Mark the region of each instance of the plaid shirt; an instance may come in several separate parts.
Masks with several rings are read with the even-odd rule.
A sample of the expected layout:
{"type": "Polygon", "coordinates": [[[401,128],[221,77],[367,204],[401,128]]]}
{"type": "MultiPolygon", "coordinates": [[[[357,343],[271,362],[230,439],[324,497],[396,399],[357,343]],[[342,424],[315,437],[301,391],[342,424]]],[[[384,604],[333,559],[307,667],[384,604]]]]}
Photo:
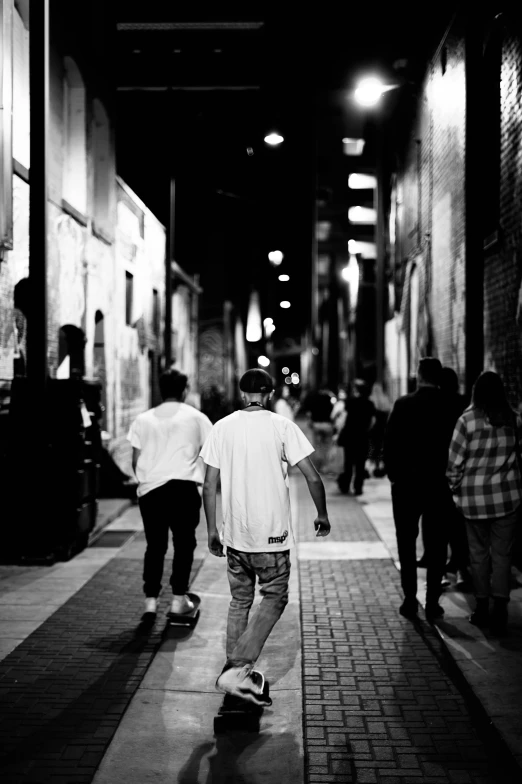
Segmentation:
{"type": "Polygon", "coordinates": [[[471,519],[483,519],[503,517],[514,511],[520,504],[522,497],[522,484],[515,447],[515,436],[520,441],[522,437],[522,419],[517,415],[517,433],[509,426],[493,426],[476,409],[468,408],[457,421],[450,444],[447,477],[456,503],[465,517],[471,519]]]}

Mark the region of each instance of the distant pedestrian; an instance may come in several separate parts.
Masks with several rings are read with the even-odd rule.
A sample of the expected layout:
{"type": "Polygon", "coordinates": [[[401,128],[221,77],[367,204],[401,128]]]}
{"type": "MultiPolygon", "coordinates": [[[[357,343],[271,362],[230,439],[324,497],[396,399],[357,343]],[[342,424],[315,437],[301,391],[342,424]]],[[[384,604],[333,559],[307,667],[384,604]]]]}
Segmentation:
{"type": "Polygon", "coordinates": [[[290,394],[288,385],[285,384],[284,386],[276,391],[273,404],[274,412],[291,420],[294,421],[295,417],[293,408],[290,401],[290,394]]]}
{"type": "MultiPolygon", "coordinates": [[[[451,498],[451,493],[448,487],[448,513],[450,517],[448,521],[448,540],[451,553],[449,561],[446,565],[442,582],[443,588],[451,583],[446,573],[455,574],[458,584],[465,588],[470,584],[469,561],[469,552],[464,519],[460,511],[451,498]]],[[[450,366],[444,366],[441,371],[440,384],[448,414],[448,419],[451,429],[448,435],[448,448],[454,426],[466,407],[466,397],[459,392],[459,383],[457,373],[450,366]]],[[[418,567],[427,568],[427,559],[424,553],[417,563],[418,567]]],[[[425,542],[424,526],[422,524],[422,537],[425,542]]]]}
{"type": "Polygon", "coordinates": [[[339,435],[346,421],[346,406],[348,395],[346,390],[342,387],[340,387],[337,394],[337,399],[333,405],[330,417],[333,429],[333,439],[335,443],[337,443],[339,435]]]}
{"type": "Polygon", "coordinates": [[[250,369],[242,376],[239,384],[245,408],[235,412],[216,423],[201,452],[206,465],[203,499],[207,522],[209,551],[216,556],[223,556],[226,547],[227,569],[231,595],[228,617],[226,645],[226,663],[216,682],[218,689],[261,705],[268,704],[263,695],[264,677],[254,666],[271,631],[283,612],[288,600],[288,584],[290,572],[290,548],[295,544],[291,518],[288,475],[288,467],[297,465],[304,476],[318,513],[314,523],[317,536],[327,536],[330,530],[323,482],[310,460],[313,448],[298,426],[289,419],[268,410],[269,401],[274,391],[271,376],[262,369],[250,369]],[[221,483],[223,526],[222,537],[218,532],[216,518],[216,498],[219,479],[221,483]],[[254,600],[256,577],[263,597],[255,613],[249,618],[250,609],[254,600]]]}
{"type": "Polygon", "coordinates": [[[369,458],[373,465],[373,476],[379,478],[384,477],[386,472],[384,464],[383,451],[384,434],[388,418],[392,408],[390,399],[380,382],[375,382],[372,387],[369,400],[374,404],[375,410],[375,423],[370,432],[369,437],[370,441],[369,448],[369,458]]]}
{"type": "Polygon", "coordinates": [[[344,449],[344,469],[338,477],[337,482],[340,492],[350,493],[353,474],[354,477],[353,491],[355,495],[362,495],[368,454],[370,432],[376,421],[376,411],[373,402],[369,400],[369,392],[367,384],[362,379],[355,379],[352,394],[345,402],[346,412],[345,423],[339,435],[337,442],[344,449]]]}
{"type": "Polygon", "coordinates": [[[315,450],[315,464],[318,471],[325,474],[329,468],[333,438],[333,426],[330,418],[333,409],[332,392],[323,386],[317,390],[310,392],[305,399],[301,411],[308,415],[312,434],[313,446],[315,450]]]}
{"type": "Polygon", "coordinates": [[[404,599],[400,609],[401,614],[412,619],[418,617],[416,543],[419,531],[419,519],[423,518],[427,564],[426,617],[430,622],[443,615],[444,611],[439,603],[442,576],[445,568],[447,549],[448,500],[446,470],[451,423],[440,388],[441,364],[437,358],[428,357],[420,360],[417,373],[417,388],[415,392],[403,396],[396,400],[386,426],[384,441],[384,457],[387,474],[392,484],[392,500],[404,599]]]}
{"type": "Polygon", "coordinates": [[[509,405],[501,377],[496,372],[486,371],[478,377],[473,387],[471,407],[458,419],[450,446],[447,474],[455,502],[464,515],[469,546],[471,570],[477,606],[469,618],[472,624],[479,626],[489,626],[492,632],[502,634],[506,630],[510,589],[511,558],[522,497],[520,446],[522,435],[522,419],[509,405]],[[489,613],[489,600],[492,594],[494,603],[491,619],[489,613]]]}
{"type": "Polygon", "coordinates": [[[196,540],[195,532],[200,519],[201,497],[198,488],[203,482],[204,465],[199,455],[202,446],[212,428],[211,420],[195,408],[183,402],[187,391],[187,376],[175,369],[169,369],[160,376],[159,383],[163,403],[139,415],[131,426],[128,437],[133,449],[132,464],[138,483],[137,495],[147,544],[145,553],[143,575],[146,613],[156,613],[168,543],[169,529],[172,534],[174,553],[170,582],[173,596],[171,608],[172,613],[186,613],[194,609],[194,604],[187,594],[196,540]]]}

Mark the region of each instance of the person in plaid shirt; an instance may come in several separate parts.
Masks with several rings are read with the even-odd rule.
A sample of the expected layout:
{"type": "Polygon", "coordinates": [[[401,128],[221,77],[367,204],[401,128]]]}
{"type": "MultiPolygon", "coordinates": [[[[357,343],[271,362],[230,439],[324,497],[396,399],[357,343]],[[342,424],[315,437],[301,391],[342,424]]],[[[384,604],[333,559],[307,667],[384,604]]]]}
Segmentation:
{"type": "Polygon", "coordinates": [[[517,452],[522,434],[522,419],[510,407],[501,377],[492,371],[486,371],[479,376],[474,385],[471,405],[456,422],[449,450],[447,476],[454,500],[464,516],[470,551],[470,564],[476,599],[476,608],[468,620],[476,626],[489,626],[494,633],[503,633],[506,627],[511,559],[519,508],[522,498],[522,480],[517,452]],[[493,614],[489,618],[489,601],[490,591],[494,599],[493,614]]]}

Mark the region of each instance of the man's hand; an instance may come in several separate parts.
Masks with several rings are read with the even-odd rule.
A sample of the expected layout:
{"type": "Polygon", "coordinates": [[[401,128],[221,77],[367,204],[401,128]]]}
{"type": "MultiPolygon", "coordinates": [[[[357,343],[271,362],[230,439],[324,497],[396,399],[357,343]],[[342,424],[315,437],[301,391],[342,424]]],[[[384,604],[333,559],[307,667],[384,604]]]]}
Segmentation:
{"type": "Polygon", "coordinates": [[[208,547],[211,554],[217,557],[224,557],[223,545],[222,544],[218,533],[217,532],[213,533],[209,533],[208,538],[208,547]]]}
{"type": "Polygon", "coordinates": [[[331,527],[328,517],[319,515],[314,521],[314,525],[316,532],[316,537],[325,537],[330,533],[331,527]]]}

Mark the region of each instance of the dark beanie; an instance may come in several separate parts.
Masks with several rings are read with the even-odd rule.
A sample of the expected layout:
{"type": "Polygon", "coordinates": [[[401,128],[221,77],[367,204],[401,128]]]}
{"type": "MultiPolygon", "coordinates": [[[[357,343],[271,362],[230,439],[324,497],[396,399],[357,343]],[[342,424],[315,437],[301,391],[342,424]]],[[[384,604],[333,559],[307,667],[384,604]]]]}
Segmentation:
{"type": "Polygon", "coordinates": [[[240,390],[247,393],[254,393],[269,394],[273,389],[273,382],[271,376],[265,371],[261,369],[250,369],[245,372],[241,378],[239,384],[240,390]]]}

